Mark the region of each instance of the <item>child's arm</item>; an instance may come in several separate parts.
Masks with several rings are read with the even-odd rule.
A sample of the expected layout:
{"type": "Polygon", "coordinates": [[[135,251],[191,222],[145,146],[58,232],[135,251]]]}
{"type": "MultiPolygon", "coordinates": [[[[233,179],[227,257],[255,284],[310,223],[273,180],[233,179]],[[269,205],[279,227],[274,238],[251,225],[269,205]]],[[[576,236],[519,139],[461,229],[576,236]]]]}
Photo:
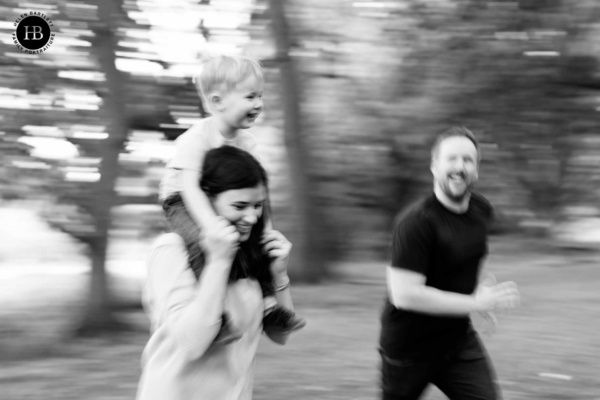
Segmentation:
{"type": "Polygon", "coordinates": [[[216,217],[216,215],[207,196],[199,187],[199,181],[200,175],[197,170],[187,169],[182,169],[182,198],[188,212],[194,221],[201,229],[211,225],[216,217]]]}

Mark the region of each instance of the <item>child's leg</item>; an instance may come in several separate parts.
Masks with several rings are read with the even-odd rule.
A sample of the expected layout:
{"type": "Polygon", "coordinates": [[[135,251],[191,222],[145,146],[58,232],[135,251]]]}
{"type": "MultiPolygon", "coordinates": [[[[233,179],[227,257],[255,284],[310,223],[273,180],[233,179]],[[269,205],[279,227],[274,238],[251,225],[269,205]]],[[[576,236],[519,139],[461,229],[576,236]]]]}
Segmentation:
{"type": "Polygon", "coordinates": [[[275,331],[283,333],[289,333],[303,328],[306,324],[306,320],[303,318],[298,316],[292,311],[280,305],[275,302],[275,305],[269,308],[265,308],[265,312],[263,318],[263,329],[266,331],[275,331]]]}
{"type": "Polygon", "coordinates": [[[205,262],[204,255],[199,243],[200,230],[187,211],[180,195],[176,194],[166,199],[163,204],[163,208],[168,222],[169,228],[183,238],[188,254],[189,267],[194,271],[197,280],[202,271],[205,262]]]}
{"type": "Polygon", "coordinates": [[[213,341],[213,343],[226,345],[227,344],[234,342],[238,340],[243,336],[241,332],[234,330],[230,318],[229,314],[225,310],[222,315],[221,326],[219,331],[213,341]]]}

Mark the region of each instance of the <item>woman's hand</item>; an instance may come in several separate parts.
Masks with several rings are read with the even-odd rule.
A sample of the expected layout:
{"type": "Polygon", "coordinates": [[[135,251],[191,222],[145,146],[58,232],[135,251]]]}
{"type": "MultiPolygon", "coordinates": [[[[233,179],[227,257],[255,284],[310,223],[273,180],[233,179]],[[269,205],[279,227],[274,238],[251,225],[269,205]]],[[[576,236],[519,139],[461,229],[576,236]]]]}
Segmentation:
{"type": "Polygon", "coordinates": [[[207,253],[207,259],[215,261],[223,261],[231,265],[239,248],[239,234],[235,227],[227,220],[222,217],[217,217],[212,224],[201,231],[201,244],[207,253]]]}
{"type": "Polygon", "coordinates": [[[264,233],[261,242],[263,246],[263,251],[272,259],[271,266],[271,271],[274,278],[287,275],[287,266],[292,245],[285,237],[285,236],[278,231],[271,230],[264,233]]]}

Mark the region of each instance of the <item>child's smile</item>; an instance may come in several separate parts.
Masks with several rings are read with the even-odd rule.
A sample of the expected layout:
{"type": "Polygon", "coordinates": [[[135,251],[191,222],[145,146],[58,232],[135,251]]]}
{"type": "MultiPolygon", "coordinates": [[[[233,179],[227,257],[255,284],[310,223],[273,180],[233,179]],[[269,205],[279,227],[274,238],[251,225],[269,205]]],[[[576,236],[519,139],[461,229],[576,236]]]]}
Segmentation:
{"type": "Polygon", "coordinates": [[[262,93],[263,93],[263,82],[252,75],[238,84],[235,89],[223,96],[223,105],[222,114],[226,122],[234,129],[246,129],[252,126],[262,111],[263,107],[262,93]]]}

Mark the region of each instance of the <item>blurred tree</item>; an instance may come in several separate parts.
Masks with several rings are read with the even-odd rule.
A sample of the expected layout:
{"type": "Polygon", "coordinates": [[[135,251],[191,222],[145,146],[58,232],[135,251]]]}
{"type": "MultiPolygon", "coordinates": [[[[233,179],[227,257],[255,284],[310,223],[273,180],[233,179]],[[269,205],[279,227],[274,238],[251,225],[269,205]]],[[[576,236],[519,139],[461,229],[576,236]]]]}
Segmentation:
{"type": "Polygon", "coordinates": [[[409,50],[395,69],[397,77],[396,93],[392,101],[398,106],[396,138],[396,154],[413,179],[404,180],[402,184],[417,188],[421,186],[417,168],[424,169],[427,160],[426,147],[418,144],[419,154],[410,143],[413,132],[429,139],[438,132],[454,124],[461,124],[472,128],[484,145],[484,158],[480,187],[499,208],[504,225],[517,224],[545,229],[561,218],[561,209],[590,190],[574,184],[573,179],[582,179],[570,172],[578,140],[577,128],[591,134],[599,125],[594,123],[596,111],[588,104],[586,92],[593,89],[596,83],[593,77],[598,74],[598,57],[583,46],[584,42],[590,45],[590,36],[582,33],[590,30],[591,22],[598,12],[598,6],[588,2],[558,1],[524,2],[473,1],[426,3],[402,9],[401,18],[411,15],[415,22],[410,30],[390,30],[390,36],[408,44],[409,50]]]}
{"type": "Polygon", "coordinates": [[[591,205],[599,193],[591,189],[598,174],[589,146],[596,146],[593,136],[598,129],[597,108],[598,47],[595,40],[599,5],[592,1],[557,0],[541,1],[435,1],[357,2],[305,0],[284,2],[290,27],[287,32],[289,53],[294,64],[295,82],[301,82],[299,102],[307,178],[316,194],[311,206],[323,212],[329,223],[315,230],[313,235],[327,241],[328,253],[343,258],[383,253],[387,242],[386,236],[393,214],[407,203],[431,190],[429,167],[429,145],[435,135],[453,124],[470,126],[483,144],[484,159],[479,189],[490,197],[499,212],[497,230],[533,227],[545,231],[560,219],[566,207],[575,203],[591,205]]]}
{"type": "Polygon", "coordinates": [[[13,192],[13,198],[42,198],[49,201],[42,214],[51,225],[73,236],[87,245],[92,265],[87,303],[81,320],[76,329],[77,334],[94,334],[121,326],[112,313],[112,297],[109,291],[105,269],[111,208],[116,202],[115,184],[119,171],[119,154],[123,150],[128,131],[125,113],[124,79],[115,66],[115,54],[117,46],[116,31],[123,19],[122,2],[89,0],[83,4],[75,4],[63,1],[52,7],[51,19],[65,29],[56,36],[76,44],[71,46],[55,43],[45,54],[27,56],[16,62],[10,57],[2,58],[3,63],[10,65],[11,77],[2,76],[2,82],[10,82],[10,90],[19,90],[23,105],[3,114],[9,122],[4,127],[10,131],[2,141],[3,153],[11,163],[11,180],[17,183],[16,177],[37,176],[30,188],[23,188],[24,179],[19,181],[20,189],[13,192]],[[70,146],[76,154],[84,156],[53,154],[50,148],[39,154],[36,146],[28,146],[30,154],[17,156],[12,149],[24,139],[40,139],[47,139],[70,146]],[[103,127],[108,134],[107,139],[99,139],[104,132],[90,132],[98,135],[95,139],[77,138],[76,131],[103,127]],[[67,178],[70,173],[83,171],[89,175],[94,175],[91,171],[97,171],[98,183],[93,179],[75,180],[67,178]],[[102,79],[77,78],[65,77],[73,72],[88,76],[101,73],[102,79]],[[92,53],[86,53],[86,37],[92,42],[92,53]],[[98,111],[94,106],[97,99],[101,105],[98,111]],[[86,164],[76,164],[86,159],[86,164]]]}
{"type": "Polygon", "coordinates": [[[276,47],[276,66],[280,73],[280,87],[284,120],[283,131],[288,158],[293,201],[291,205],[294,210],[287,216],[293,218],[293,229],[294,235],[291,239],[294,245],[292,272],[298,278],[308,282],[317,282],[326,275],[326,258],[321,245],[323,241],[320,236],[324,233],[324,229],[319,229],[320,224],[317,206],[315,202],[315,191],[310,179],[308,166],[311,159],[302,130],[300,105],[301,101],[300,88],[298,84],[298,72],[293,60],[290,56],[290,35],[286,13],[286,0],[269,0],[271,20],[276,47]]]}
{"type": "MultiPolygon", "coordinates": [[[[262,15],[243,28],[255,35],[254,48],[264,50],[274,41],[277,55],[262,57],[269,75],[266,82],[280,93],[268,108],[264,123],[283,135],[287,149],[274,141],[268,152],[285,153],[280,175],[285,182],[273,189],[273,197],[284,198],[275,214],[294,236],[293,274],[315,281],[327,273],[327,264],[342,258],[381,258],[386,250],[392,215],[415,197],[430,191],[429,144],[433,136],[450,125],[462,124],[472,128],[483,143],[484,159],[479,187],[496,205],[506,229],[529,223],[552,224],[569,204],[597,210],[599,170],[596,153],[600,150],[598,113],[599,65],[598,25],[599,5],[595,0],[493,1],[469,0],[362,2],[307,0],[256,0],[253,13],[262,15]]],[[[172,122],[175,109],[181,119],[204,115],[190,81],[182,77],[123,74],[114,67],[116,50],[122,58],[170,66],[151,51],[141,56],[138,50],[153,47],[144,39],[150,28],[128,20],[122,11],[149,6],[146,2],[107,2],[87,0],[82,8],[71,2],[57,2],[64,19],[65,38],[93,27],[93,51],[77,45],[67,46],[68,55],[48,53],[40,57],[11,57],[0,53],[0,80],[30,95],[51,97],[51,109],[3,111],[3,167],[11,177],[46,179],[47,191],[69,202],[69,215],[48,213],[55,225],[90,244],[95,260],[90,308],[107,306],[106,277],[99,267],[105,259],[107,243],[97,237],[109,232],[108,209],[124,202],[154,202],[153,196],[115,195],[116,175],[142,180],[152,168],[155,180],[161,165],[119,160],[128,130],[161,131],[172,140],[184,130],[172,122]],[[30,163],[40,170],[15,169],[12,164],[24,145],[16,141],[25,125],[54,126],[87,157],[99,159],[100,183],[66,181],[58,176],[74,165],[63,162],[30,163]],[[60,107],[71,92],[97,93],[103,98],[100,111],[60,107]],[[110,136],[105,141],[73,138],[73,125],[105,126],[110,136]],[[103,73],[104,81],[69,80],[59,73],[69,69],[103,73]],[[136,32],[126,38],[131,48],[125,57],[116,40],[126,28],[136,32]],[[94,4],[98,20],[81,19],[94,4]]],[[[199,27],[205,38],[232,40],[244,35],[210,31],[215,22],[206,17],[199,27]]],[[[215,0],[187,4],[196,11],[220,12],[215,0]]],[[[14,194],[20,189],[12,178],[0,182],[14,194]]],[[[87,320],[90,326],[103,323],[87,320]]]]}
{"type": "Polygon", "coordinates": [[[107,330],[113,330],[118,323],[111,312],[111,298],[105,269],[111,219],[111,209],[116,203],[115,183],[119,174],[119,155],[123,150],[128,133],[126,109],[125,79],[116,66],[117,35],[117,23],[123,19],[122,2],[118,0],[94,0],[89,3],[96,6],[98,11],[98,19],[93,25],[93,34],[92,43],[106,86],[99,90],[99,94],[103,101],[101,113],[107,118],[106,125],[108,137],[100,142],[100,178],[93,191],[90,203],[83,203],[94,218],[94,225],[93,233],[87,237],[92,264],[89,295],[82,325],[79,329],[80,334],[93,334],[107,330]]]}

